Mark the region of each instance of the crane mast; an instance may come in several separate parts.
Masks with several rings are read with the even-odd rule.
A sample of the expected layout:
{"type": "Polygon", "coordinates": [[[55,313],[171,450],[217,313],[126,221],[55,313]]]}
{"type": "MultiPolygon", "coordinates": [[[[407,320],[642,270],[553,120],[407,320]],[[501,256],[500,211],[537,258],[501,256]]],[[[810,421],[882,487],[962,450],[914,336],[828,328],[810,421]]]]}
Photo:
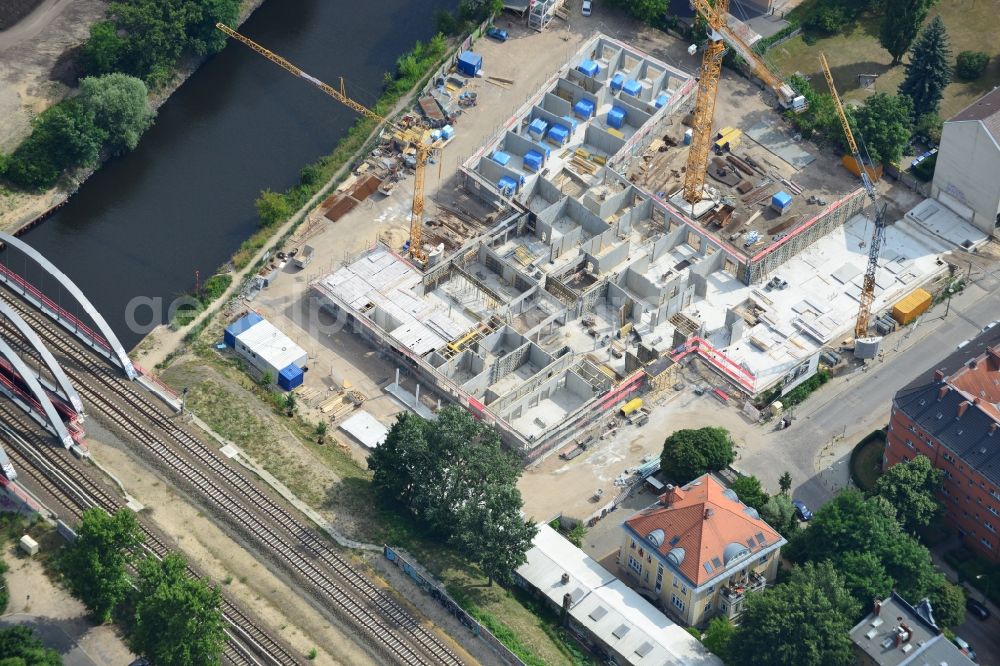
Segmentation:
{"type": "Polygon", "coordinates": [[[879,256],[885,233],[885,221],[886,203],[879,207],[877,201],[877,193],[862,160],[859,148],[852,131],[834,82],[826,57],[821,52],[820,59],[824,74],[853,157],[858,167],[865,190],[872,203],[875,214],[873,233],[869,245],[868,260],[860,297],[860,304],[855,327],[855,338],[867,337],[871,310],[874,299],[879,256]]]}
{"type": "MultiPolygon", "coordinates": [[[[692,123],[692,141],[688,156],[684,189],[684,200],[693,205],[701,201],[706,174],[709,154],[712,142],[712,126],[717,93],[725,47],[719,28],[725,23],[725,17],[728,10],[729,0],[717,0],[714,7],[708,6],[706,17],[710,30],[709,38],[710,42],[704,50],[698,83],[698,89],[692,123]]],[[[699,6],[699,11],[705,12],[699,6]]]]}
{"type": "Polygon", "coordinates": [[[415,147],[416,153],[414,192],[411,209],[409,248],[410,255],[422,265],[426,264],[427,257],[423,250],[422,235],[424,200],[424,186],[426,166],[432,147],[425,142],[423,133],[410,128],[401,127],[347,96],[344,88],[343,79],[339,90],[308,74],[292,63],[224,24],[220,22],[215,27],[230,37],[242,43],[292,74],[305,80],[337,101],[360,114],[385,125],[394,130],[402,139],[415,147]]]}

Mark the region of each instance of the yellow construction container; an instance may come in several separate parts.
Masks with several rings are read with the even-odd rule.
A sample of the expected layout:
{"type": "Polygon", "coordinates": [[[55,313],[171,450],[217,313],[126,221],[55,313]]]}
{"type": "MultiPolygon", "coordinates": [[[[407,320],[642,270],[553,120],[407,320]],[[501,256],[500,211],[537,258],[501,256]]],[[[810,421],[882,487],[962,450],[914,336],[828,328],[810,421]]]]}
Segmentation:
{"type": "Polygon", "coordinates": [[[634,398],[626,403],[621,409],[620,411],[623,416],[627,416],[634,412],[642,407],[644,401],[640,398],[634,398]]]}
{"type": "MultiPolygon", "coordinates": [[[[842,163],[851,173],[860,178],[861,172],[859,165],[852,155],[846,154],[842,158],[842,163]]],[[[877,182],[883,177],[883,166],[880,164],[874,166],[870,165],[864,165],[869,178],[873,182],[877,182]]]]}
{"type": "Polygon", "coordinates": [[[927,311],[932,303],[932,295],[923,289],[918,288],[896,303],[893,308],[892,315],[895,320],[901,325],[905,325],[910,323],[920,315],[927,311]]]}
{"type": "Polygon", "coordinates": [[[739,146],[742,135],[742,131],[738,129],[724,128],[729,131],[723,134],[721,130],[715,144],[716,152],[731,151],[739,146]]]}

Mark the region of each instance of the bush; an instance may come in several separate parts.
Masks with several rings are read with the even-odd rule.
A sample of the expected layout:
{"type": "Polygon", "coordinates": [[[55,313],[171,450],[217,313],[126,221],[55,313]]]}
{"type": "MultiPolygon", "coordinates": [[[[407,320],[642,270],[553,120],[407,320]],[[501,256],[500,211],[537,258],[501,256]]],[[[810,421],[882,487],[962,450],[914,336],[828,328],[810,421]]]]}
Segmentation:
{"type": "Polygon", "coordinates": [[[913,129],[913,136],[922,137],[934,145],[940,145],[943,126],[943,121],[937,113],[930,113],[922,116],[917,120],[913,129]]]}
{"type": "Polygon", "coordinates": [[[805,23],[805,27],[828,35],[832,35],[842,31],[843,28],[849,23],[850,19],[844,10],[838,6],[830,5],[822,8],[815,12],[805,23]]]}
{"type": "Polygon", "coordinates": [[[978,51],[962,51],[957,58],[956,70],[960,78],[967,80],[974,80],[979,78],[983,73],[988,64],[989,60],[988,54],[978,51]]]}
{"type": "Polygon", "coordinates": [[[936,165],[937,153],[919,163],[919,164],[911,169],[913,175],[923,182],[930,182],[933,178],[936,165]]]}

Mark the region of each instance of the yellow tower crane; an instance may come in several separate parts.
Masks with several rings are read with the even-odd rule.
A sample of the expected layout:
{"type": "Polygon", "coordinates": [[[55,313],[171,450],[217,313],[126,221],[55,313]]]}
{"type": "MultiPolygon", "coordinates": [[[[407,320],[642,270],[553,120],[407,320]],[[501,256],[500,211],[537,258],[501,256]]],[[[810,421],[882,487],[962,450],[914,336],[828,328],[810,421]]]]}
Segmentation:
{"type": "Polygon", "coordinates": [[[824,54],[820,53],[821,65],[853,157],[856,161],[865,190],[872,203],[875,214],[873,234],[869,244],[868,262],[860,296],[860,304],[855,327],[855,339],[867,337],[871,307],[874,300],[874,295],[880,250],[885,234],[885,217],[886,205],[877,206],[877,194],[869,175],[835,86],[830,68],[824,54]]]}
{"type": "Polygon", "coordinates": [[[436,147],[426,142],[424,133],[421,129],[399,126],[346,95],[342,78],[339,90],[308,74],[287,60],[220,22],[215,27],[232,38],[242,43],[292,74],[305,80],[342,104],[365,116],[391,128],[401,140],[414,146],[416,153],[414,191],[411,210],[409,241],[409,253],[420,265],[426,265],[427,257],[423,250],[422,233],[424,202],[424,185],[426,166],[430,154],[436,147]]]}
{"type": "Polygon", "coordinates": [[[801,111],[806,108],[804,98],[795,94],[794,90],[771,70],[757,53],[728,27],[727,18],[729,0],[716,0],[714,6],[706,0],[691,0],[692,7],[707,21],[709,29],[709,43],[703,55],[692,125],[692,141],[687,163],[684,190],[684,200],[693,205],[702,200],[709,155],[713,141],[712,128],[715,103],[721,72],[722,61],[727,45],[746,61],[755,75],[776,93],[781,107],[801,111]]]}

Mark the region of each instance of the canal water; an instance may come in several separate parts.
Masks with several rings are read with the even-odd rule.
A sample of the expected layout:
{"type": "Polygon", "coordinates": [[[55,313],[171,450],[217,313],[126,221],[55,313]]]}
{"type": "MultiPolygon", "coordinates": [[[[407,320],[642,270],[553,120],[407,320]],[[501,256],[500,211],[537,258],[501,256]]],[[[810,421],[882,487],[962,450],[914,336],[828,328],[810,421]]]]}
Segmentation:
{"type": "MultiPolygon", "coordinates": [[[[208,61],[161,107],[157,120],[134,152],[110,162],[88,180],[64,208],[23,237],[75,281],[103,315],[128,349],[138,343],[143,333],[126,326],[126,306],[136,297],[163,300],[162,320],[166,319],[166,304],[195,285],[195,270],[203,280],[214,273],[257,227],[254,201],[262,188],[282,191],[297,182],[299,169],[331,150],[356,117],[355,113],[236,42],[231,42],[224,51],[208,61]]],[[[368,105],[379,97],[385,72],[393,70],[397,57],[434,33],[434,12],[457,7],[457,0],[379,0],[364,2],[341,0],[269,0],[242,26],[241,31],[318,78],[336,86],[343,75],[349,95],[368,105]]],[[[40,285],[55,298],[53,285],[40,285]]],[[[149,308],[136,316],[149,321],[149,308]]]]}

